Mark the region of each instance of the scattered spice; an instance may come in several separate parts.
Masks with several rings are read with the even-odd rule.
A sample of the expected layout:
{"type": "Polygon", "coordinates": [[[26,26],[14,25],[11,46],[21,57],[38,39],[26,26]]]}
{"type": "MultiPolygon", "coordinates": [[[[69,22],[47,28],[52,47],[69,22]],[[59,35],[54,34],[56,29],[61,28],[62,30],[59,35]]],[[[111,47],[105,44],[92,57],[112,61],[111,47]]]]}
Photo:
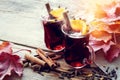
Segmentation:
{"type": "Polygon", "coordinates": [[[44,60],[38,59],[38,58],[33,56],[30,54],[25,54],[25,58],[35,63],[39,64],[43,66],[47,65],[46,62],[42,61],[44,60]]]}
{"type": "Polygon", "coordinates": [[[116,70],[118,70],[118,67],[116,67],[116,70]]]}
{"type": "Polygon", "coordinates": [[[48,56],[46,55],[44,51],[39,48],[39,49],[36,50],[36,51],[41,58],[48,64],[50,68],[54,68],[57,67],[57,66],[53,60],[48,56]]]}
{"type": "MultiPolygon", "coordinates": [[[[37,61],[31,60],[32,59],[27,57],[23,62],[24,65],[26,65],[26,67],[30,67],[32,69],[36,72],[43,76],[45,75],[41,72],[50,73],[51,71],[51,73],[53,72],[58,74],[59,75],[58,78],[63,79],[63,80],[67,78],[71,80],[75,80],[73,79],[77,77],[81,78],[77,80],[112,80],[113,77],[115,80],[117,80],[117,76],[118,78],[116,71],[117,69],[118,71],[118,67],[117,66],[114,70],[113,68],[110,72],[110,67],[106,67],[105,65],[106,71],[107,74],[106,74],[98,67],[93,66],[89,65],[88,65],[83,68],[79,70],[73,69],[75,68],[65,69],[66,68],[62,67],[61,66],[57,61],[53,61],[53,60],[50,56],[45,54],[45,52],[41,51],[40,50],[38,55],[32,56],[32,58],[33,56],[35,60],[36,58],[45,62],[46,63],[47,63],[46,67],[45,65],[42,65],[35,62],[37,61]],[[49,64],[45,61],[50,61],[50,63],[55,65],[56,67],[53,68],[50,64],[48,65],[49,64]]],[[[52,56],[53,58],[55,55],[53,57],[53,53],[52,56]]],[[[29,56],[31,57],[30,54],[29,56]]]]}
{"type": "Polygon", "coordinates": [[[115,69],[112,70],[107,74],[116,80],[117,78],[117,74],[115,69]]]}
{"type": "Polygon", "coordinates": [[[53,60],[57,60],[61,58],[63,56],[59,55],[54,55],[56,56],[52,57],[53,60]]]}
{"type": "Polygon", "coordinates": [[[25,67],[29,67],[30,60],[26,59],[24,60],[23,61],[23,66],[25,67]]]}
{"type": "Polygon", "coordinates": [[[31,68],[35,71],[39,71],[41,69],[41,65],[35,64],[36,65],[31,65],[31,68]]]}
{"type": "MultiPolygon", "coordinates": [[[[98,67],[88,67],[88,66],[79,70],[76,72],[76,70],[74,68],[68,69],[67,70],[63,68],[61,68],[60,63],[58,68],[51,69],[49,66],[44,67],[46,66],[37,65],[39,64],[34,64],[28,60],[23,62],[25,63],[23,64],[28,63],[29,63],[29,67],[30,65],[31,67],[34,71],[39,73],[39,74],[43,76],[45,75],[41,73],[43,72],[47,72],[45,73],[54,72],[55,72],[59,74],[58,78],[63,79],[67,78],[70,79],[74,78],[79,76],[81,80],[112,80],[113,77],[115,80],[117,79],[117,75],[115,69],[114,69],[106,75],[106,74],[101,71],[98,67]]],[[[58,64],[57,61],[56,63],[58,64]]]]}
{"type": "Polygon", "coordinates": [[[110,67],[107,67],[106,72],[108,73],[110,67]]]}
{"type": "Polygon", "coordinates": [[[105,67],[107,66],[103,65],[104,68],[107,68],[105,67]]]}

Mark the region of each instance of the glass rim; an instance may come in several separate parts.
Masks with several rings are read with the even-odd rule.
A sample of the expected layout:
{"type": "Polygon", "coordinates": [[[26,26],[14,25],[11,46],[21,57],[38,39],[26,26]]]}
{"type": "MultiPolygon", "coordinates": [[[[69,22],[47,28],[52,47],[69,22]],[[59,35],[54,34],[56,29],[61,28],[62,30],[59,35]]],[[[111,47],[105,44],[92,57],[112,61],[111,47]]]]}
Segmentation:
{"type": "Polygon", "coordinates": [[[83,38],[89,36],[89,32],[86,33],[88,34],[82,35],[81,32],[73,31],[74,30],[69,31],[68,32],[66,27],[66,32],[64,28],[66,25],[67,24],[63,24],[61,27],[61,31],[66,35],[72,38],[83,38]]]}
{"type": "Polygon", "coordinates": [[[45,17],[45,16],[40,19],[43,21],[47,21],[47,22],[51,21],[52,23],[52,20],[54,21],[53,22],[57,22],[62,21],[64,20],[58,20],[54,18],[55,19],[52,19],[50,19],[48,15],[48,17],[45,17]]]}

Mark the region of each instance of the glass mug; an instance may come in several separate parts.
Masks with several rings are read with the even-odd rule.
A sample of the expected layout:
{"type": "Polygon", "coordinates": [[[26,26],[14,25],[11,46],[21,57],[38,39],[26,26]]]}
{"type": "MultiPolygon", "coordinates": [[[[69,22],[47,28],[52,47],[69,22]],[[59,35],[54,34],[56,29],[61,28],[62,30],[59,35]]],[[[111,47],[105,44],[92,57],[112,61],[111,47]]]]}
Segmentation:
{"type": "Polygon", "coordinates": [[[62,27],[63,21],[62,20],[58,21],[59,20],[54,21],[56,20],[52,20],[46,19],[47,20],[42,20],[44,29],[44,38],[45,44],[48,49],[56,51],[60,51],[64,49],[64,35],[61,30],[61,25],[62,27]]]}
{"type": "Polygon", "coordinates": [[[78,69],[83,67],[87,65],[88,64],[94,63],[93,62],[95,58],[95,54],[91,46],[88,45],[89,40],[89,36],[88,34],[84,35],[83,35],[79,32],[67,31],[67,29],[65,25],[63,25],[62,28],[62,32],[64,33],[65,37],[65,44],[64,55],[63,53],[64,57],[64,58],[67,64],[68,64],[76,69],[78,69]]]}

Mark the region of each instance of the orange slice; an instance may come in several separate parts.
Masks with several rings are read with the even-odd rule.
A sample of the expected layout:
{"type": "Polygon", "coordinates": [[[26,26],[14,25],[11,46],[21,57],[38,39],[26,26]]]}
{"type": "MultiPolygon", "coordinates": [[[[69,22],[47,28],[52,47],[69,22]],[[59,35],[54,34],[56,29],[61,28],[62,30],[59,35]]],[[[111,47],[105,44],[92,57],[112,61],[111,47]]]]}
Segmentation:
{"type": "Polygon", "coordinates": [[[71,26],[74,31],[80,32],[82,29],[82,24],[80,23],[84,23],[80,20],[70,20],[71,26]]]}
{"type": "Polygon", "coordinates": [[[65,8],[58,8],[53,10],[49,13],[58,20],[62,20],[63,18],[63,12],[65,12],[65,8]]]}
{"type": "Polygon", "coordinates": [[[81,20],[70,20],[71,26],[74,31],[81,32],[83,36],[84,35],[87,34],[88,30],[88,26],[86,25],[85,21],[81,20]]]}
{"type": "Polygon", "coordinates": [[[89,30],[89,26],[88,26],[85,24],[83,24],[82,31],[81,30],[82,34],[82,35],[86,35],[87,34],[89,30]]]}

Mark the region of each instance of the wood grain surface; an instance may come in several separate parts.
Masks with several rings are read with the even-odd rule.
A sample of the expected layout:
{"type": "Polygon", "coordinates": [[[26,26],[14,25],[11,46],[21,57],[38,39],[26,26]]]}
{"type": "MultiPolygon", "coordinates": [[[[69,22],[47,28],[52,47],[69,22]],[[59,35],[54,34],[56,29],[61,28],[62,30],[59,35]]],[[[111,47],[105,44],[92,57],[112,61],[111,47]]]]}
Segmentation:
{"type": "MultiPolygon", "coordinates": [[[[55,8],[59,6],[64,7],[66,7],[69,11],[69,16],[72,17],[72,16],[85,18],[87,19],[91,19],[92,17],[92,11],[89,15],[88,13],[91,9],[89,8],[91,5],[92,10],[93,10],[95,6],[94,3],[102,2],[103,0],[65,0],[27,0],[0,0],[0,39],[2,39],[16,42],[28,45],[37,47],[46,48],[44,42],[44,32],[43,27],[41,23],[41,21],[43,18],[43,16],[47,16],[48,15],[47,11],[45,7],[45,3],[49,2],[52,8],[55,8]]],[[[46,74],[46,76],[42,76],[34,72],[30,69],[26,68],[27,69],[24,69],[23,77],[21,78],[15,76],[10,78],[9,80],[59,80],[58,77],[56,77],[50,76],[54,74],[46,74]]],[[[100,55],[98,54],[99,57],[96,56],[96,64],[104,71],[105,71],[105,67],[104,69],[103,65],[108,66],[112,69],[119,66],[117,74],[120,75],[120,59],[117,59],[115,62],[109,63],[104,59],[103,55],[100,55]]],[[[18,47],[19,48],[23,48],[25,47],[17,46],[14,48],[18,47]]],[[[120,80],[120,76],[119,75],[117,80],[120,80]]],[[[111,0],[104,0],[109,2],[111,0]]],[[[33,52],[34,54],[34,49],[33,52]]]]}

